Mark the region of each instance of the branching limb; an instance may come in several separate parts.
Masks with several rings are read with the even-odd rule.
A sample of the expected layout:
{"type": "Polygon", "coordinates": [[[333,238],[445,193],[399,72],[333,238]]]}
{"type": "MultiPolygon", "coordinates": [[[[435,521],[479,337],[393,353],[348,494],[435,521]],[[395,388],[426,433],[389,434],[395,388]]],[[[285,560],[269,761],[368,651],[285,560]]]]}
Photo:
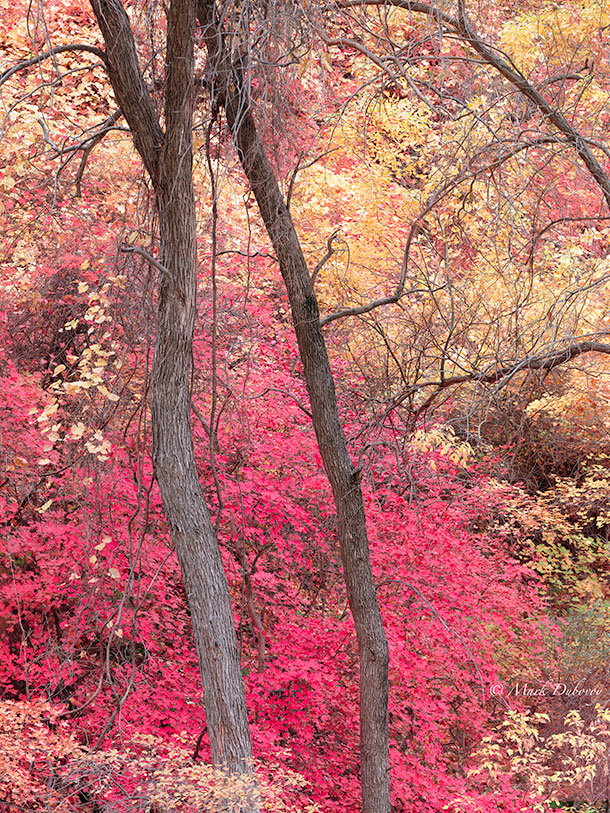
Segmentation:
{"type": "Polygon", "coordinates": [[[286,205],[289,210],[296,180],[298,173],[307,169],[313,166],[328,155],[336,151],[340,148],[336,147],[325,151],[306,164],[302,165],[301,162],[304,154],[300,155],[296,165],[291,175],[291,176],[286,195],[286,205]]]}
{"type": "Polygon", "coordinates": [[[321,327],[323,327],[339,319],[354,316],[362,315],[380,307],[391,304],[395,304],[403,297],[415,293],[427,293],[428,289],[417,288],[404,291],[399,295],[392,295],[372,300],[364,305],[344,309],[330,314],[320,320],[321,327]]]}
{"type": "Polygon", "coordinates": [[[396,579],[385,579],[378,587],[378,589],[388,584],[396,583],[404,586],[411,590],[425,603],[448,633],[456,638],[462,645],[475,669],[480,685],[483,703],[485,703],[486,696],[485,689],[485,682],[480,669],[472,651],[462,636],[449,626],[431,602],[412,584],[402,580],[396,579]]]}
{"type": "Polygon", "coordinates": [[[99,57],[106,67],[108,66],[108,59],[106,53],[98,47],[82,43],[73,43],[54,47],[38,55],[27,60],[24,60],[12,66],[0,74],[0,86],[13,76],[17,72],[27,69],[61,53],[72,52],[86,52],[91,53],[99,57]]]}
{"type": "MultiPolygon", "coordinates": [[[[208,438],[212,438],[212,432],[208,423],[205,419],[203,414],[199,408],[194,401],[191,401],[191,408],[201,424],[208,438]]],[[[220,451],[220,447],[218,441],[217,434],[214,430],[213,444],[214,452],[219,453],[220,451]]]]}
{"type": "Polygon", "coordinates": [[[116,126],[116,122],[121,118],[122,112],[118,110],[106,119],[93,134],[88,135],[77,142],[67,145],[59,145],[54,142],[43,118],[39,117],[38,122],[42,130],[44,142],[49,145],[54,152],[56,157],[60,159],[60,164],[55,175],[55,184],[61,174],[80,151],[82,151],[81,161],[75,177],[76,191],[76,197],[81,197],[81,184],[86,165],[92,151],[103,139],[109,133],[117,130],[130,133],[129,128],[116,126]]]}
{"type": "MultiPolygon", "coordinates": [[[[412,244],[421,231],[424,219],[440,202],[446,196],[467,180],[474,180],[479,176],[495,170],[505,162],[523,151],[546,145],[560,143],[556,137],[548,136],[515,145],[511,147],[506,146],[494,160],[480,167],[463,172],[451,180],[433,194],[410,227],[405,246],[399,282],[393,294],[373,300],[363,305],[344,309],[330,314],[321,319],[320,323],[323,327],[339,319],[354,316],[362,315],[382,306],[398,303],[403,297],[416,293],[431,293],[428,289],[416,288],[405,291],[405,287],[412,244]]],[[[445,286],[441,286],[433,290],[440,290],[445,286]]]]}
{"type": "Polygon", "coordinates": [[[560,111],[554,108],[548,101],[521,73],[502,58],[476,34],[467,15],[464,0],[458,0],[459,32],[470,46],[538,108],[558,130],[564,134],[568,140],[574,147],[593,178],[602,191],[607,204],[610,209],[610,179],[593,154],[585,139],[567,120],[560,111]]]}
{"type": "Polygon", "coordinates": [[[144,249],[137,246],[132,246],[122,245],[120,250],[124,253],[132,253],[137,254],[142,257],[161,274],[162,281],[166,281],[170,279],[170,275],[168,269],[163,265],[144,249]]]}
{"type": "Polygon", "coordinates": [[[425,15],[435,20],[456,35],[482,57],[484,62],[492,67],[506,79],[542,113],[554,127],[560,131],[574,148],[594,180],[600,188],[610,209],[610,178],[595,157],[585,137],[534,87],[511,61],[509,57],[501,54],[498,50],[484,41],[475,31],[466,12],[465,0],[458,0],[458,17],[454,18],[432,5],[408,0],[344,0],[336,5],[341,9],[373,6],[390,6],[425,15]]]}
{"type": "Polygon", "coordinates": [[[417,2],[410,2],[410,0],[342,0],[342,2],[338,2],[335,7],[340,9],[357,8],[363,8],[369,6],[379,6],[383,7],[388,5],[416,13],[420,13],[435,19],[438,23],[447,25],[448,27],[456,32],[459,30],[459,24],[457,20],[434,6],[425,3],[417,2]]]}
{"type": "Polygon", "coordinates": [[[117,120],[122,116],[122,112],[118,110],[104,122],[101,128],[95,135],[90,137],[80,148],[83,152],[79,166],[75,177],[76,193],[76,197],[82,197],[81,183],[83,175],[89,158],[93,150],[103,139],[108,133],[119,128],[115,127],[117,120]]]}
{"type": "Polygon", "coordinates": [[[313,292],[316,278],[323,267],[334,254],[336,250],[333,246],[333,243],[338,236],[340,230],[336,229],[327,241],[327,248],[324,255],[315,267],[311,275],[311,292],[313,292]]]}
{"type": "Polygon", "coordinates": [[[303,412],[311,419],[312,415],[309,409],[307,409],[297,397],[288,391],[273,387],[267,387],[264,391],[257,395],[251,398],[258,398],[263,397],[269,392],[277,392],[290,398],[294,401],[299,408],[303,412]]]}
{"type": "Polygon", "coordinates": [[[566,363],[579,356],[589,353],[597,353],[610,355],[610,344],[592,341],[573,341],[568,346],[556,351],[551,351],[524,358],[487,373],[473,372],[433,381],[426,381],[410,386],[394,399],[386,411],[387,415],[406,400],[423,389],[433,388],[432,392],[416,410],[417,417],[425,413],[440,394],[451,387],[467,383],[489,384],[496,385],[497,390],[504,388],[519,372],[540,370],[549,371],[566,363]]]}

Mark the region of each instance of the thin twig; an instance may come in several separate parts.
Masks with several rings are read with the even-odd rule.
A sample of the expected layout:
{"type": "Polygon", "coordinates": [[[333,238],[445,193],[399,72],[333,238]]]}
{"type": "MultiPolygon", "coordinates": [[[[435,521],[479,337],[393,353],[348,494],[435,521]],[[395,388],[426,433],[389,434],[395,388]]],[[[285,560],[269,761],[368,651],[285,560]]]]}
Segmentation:
{"type": "Polygon", "coordinates": [[[82,51],[94,54],[100,58],[106,67],[108,66],[108,60],[104,51],[95,46],[80,43],[57,46],[46,51],[41,54],[18,63],[6,70],[0,76],[0,85],[4,84],[9,78],[19,71],[24,70],[37,64],[51,57],[61,53],[76,51],[82,51]]]}
{"type": "Polygon", "coordinates": [[[336,251],[333,246],[333,244],[339,233],[338,229],[333,232],[333,234],[328,238],[326,246],[327,246],[325,254],[317,264],[314,269],[311,276],[311,281],[310,294],[313,293],[316,278],[318,274],[324,266],[336,251]]]}

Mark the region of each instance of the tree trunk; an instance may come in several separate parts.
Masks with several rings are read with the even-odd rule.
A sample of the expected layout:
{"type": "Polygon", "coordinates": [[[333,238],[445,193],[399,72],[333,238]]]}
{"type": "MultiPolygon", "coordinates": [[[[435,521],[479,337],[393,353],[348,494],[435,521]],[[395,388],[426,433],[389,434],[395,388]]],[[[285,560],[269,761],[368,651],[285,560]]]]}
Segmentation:
{"type": "Polygon", "coordinates": [[[360,743],[362,806],[363,813],[386,813],[390,812],[388,714],[388,647],[372,575],[365,515],[359,472],[350,458],[338,411],[334,381],[320,324],[317,299],[312,291],[305,259],[288,211],[252,123],[238,118],[228,105],[227,113],[242,163],[255,195],[266,227],[277,255],[288,294],[311,407],[313,425],[325,470],[331,486],[337,513],[337,532],[348,599],[358,639],[360,667],[360,743]]]}
{"type": "MultiPolygon", "coordinates": [[[[194,97],[194,70],[195,0],[172,0],[168,13],[167,32],[165,111],[166,132],[164,135],[141,76],[129,21],[120,0],[92,0],[92,6],[106,42],[111,83],[152,181],[156,194],[160,234],[160,260],[164,270],[159,283],[158,330],[151,380],[151,398],[154,472],[161,492],[165,514],[183,574],[203,685],[206,716],[214,765],[233,774],[252,774],[252,752],[240,659],[228,586],[216,537],[198,477],[190,420],[192,352],[197,299],[197,258],[195,204],[192,175],[192,124],[194,97]]],[[[247,790],[239,810],[254,813],[260,809],[253,792],[247,790]]]]}
{"type": "Polygon", "coordinates": [[[287,207],[257,131],[238,65],[231,65],[223,43],[212,0],[200,0],[198,13],[208,52],[208,73],[212,78],[212,92],[217,94],[224,107],[241,163],[256,198],[262,218],[276,253],[291,305],[292,315],[311,405],[313,423],[322,459],[333,493],[338,519],[338,535],[347,594],[358,638],[360,661],[360,734],[362,806],[363,813],[390,813],[390,792],[388,724],[388,648],[372,576],[365,515],[359,472],[351,461],[339,416],[333,376],[320,324],[318,305],[299,240],[287,207]]]}

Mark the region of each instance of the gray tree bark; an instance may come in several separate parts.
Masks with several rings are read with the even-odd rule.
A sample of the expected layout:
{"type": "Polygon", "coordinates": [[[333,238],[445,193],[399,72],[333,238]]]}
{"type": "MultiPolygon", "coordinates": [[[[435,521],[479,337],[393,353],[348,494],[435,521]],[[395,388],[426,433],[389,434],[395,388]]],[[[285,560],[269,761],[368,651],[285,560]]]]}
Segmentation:
{"type": "Polygon", "coordinates": [[[295,331],[309,395],[314,428],[325,470],[331,485],[337,512],[339,544],[348,599],[357,634],[360,663],[360,745],[362,813],[390,813],[390,794],[388,711],[388,649],[371,568],[366,522],[359,472],[351,461],[339,415],[333,376],[320,323],[318,304],[298,236],[257,130],[239,63],[232,64],[224,45],[221,27],[217,19],[214,0],[199,0],[198,16],[208,51],[208,73],[212,92],[224,108],[241,163],[257,201],[261,215],[279,261],[280,269],[289,297],[295,331]]]}
{"type": "MultiPolygon", "coordinates": [[[[196,0],[172,0],[168,11],[164,134],[141,73],[129,20],[120,0],[90,0],[105,41],[109,79],[154,187],[159,217],[161,277],[158,292],[158,331],[151,378],[151,399],[154,473],[160,488],[164,510],[184,578],[203,685],[206,716],[214,765],[233,774],[252,774],[252,752],[241,666],[227,580],[205,498],[198,477],[190,422],[192,350],[197,298],[197,260],[195,203],[192,175],[192,127],[194,96],[194,41],[196,21],[196,0]]],[[[245,813],[255,813],[260,809],[253,789],[238,808],[245,813]]]]}

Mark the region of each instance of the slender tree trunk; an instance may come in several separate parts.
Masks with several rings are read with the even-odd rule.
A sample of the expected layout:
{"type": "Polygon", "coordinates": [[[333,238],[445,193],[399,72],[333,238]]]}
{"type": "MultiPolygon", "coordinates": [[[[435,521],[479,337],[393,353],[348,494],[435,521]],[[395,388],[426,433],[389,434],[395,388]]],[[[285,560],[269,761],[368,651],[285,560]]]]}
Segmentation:
{"type": "MultiPolygon", "coordinates": [[[[252,774],[252,752],[240,659],[228,586],[215,534],[197,472],[190,419],[192,355],[197,296],[197,258],[195,204],[192,175],[192,126],[194,95],[194,70],[195,0],[172,0],[168,11],[167,34],[165,110],[166,133],[162,130],[141,76],[129,21],[120,0],[92,0],[92,5],[106,43],[111,83],[152,181],[156,195],[160,233],[160,260],[164,270],[159,283],[158,331],[151,380],[151,397],[154,471],[160,488],[164,510],[183,574],[203,685],[206,716],[214,765],[233,774],[252,774]]],[[[239,811],[256,813],[260,807],[247,790],[239,811]]]]}
{"type": "Polygon", "coordinates": [[[162,496],[164,509],[183,572],[203,681],[206,713],[214,765],[225,764],[230,772],[250,772],[252,754],[240,661],[227,582],[217,542],[197,472],[190,421],[192,354],[197,297],[197,258],[195,204],[192,175],[193,55],[195,8],[194,0],[173,0],[168,17],[166,97],[165,115],[166,131],[161,157],[157,194],[160,234],[160,259],[168,274],[159,287],[158,333],[151,378],[151,394],[154,469],[162,496]]]}
{"type": "Polygon", "coordinates": [[[338,538],[348,599],[358,638],[360,667],[360,742],[362,807],[363,813],[386,813],[390,811],[388,717],[388,647],[372,575],[365,515],[359,472],[350,458],[338,411],[334,381],[319,321],[318,303],[313,292],[304,256],[288,211],[252,123],[236,117],[228,104],[227,112],[243,166],[251,185],[277,256],[290,301],[293,320],[310,400],[313,424],[324,467],[331,486],[337,513],[338,538]]]}
{"type": "Polygon", "coordinates": [[[337,512],[339,541],[347,594],[358,638],[360,661],[360,734],[362,807],[363,813],[388,813],[391,807],[390,794],[388,725],[388,648],[372,576],[365,515],[359,472],[350,458],[339,416],[333,376],[320,324],[318,305],[299,239],[270,163],[258,134],[238,65],[230,65],[215,14],[214,0],[200,0],[198,14],[208,49],[208,70],[212,78],[212,92],[217,93],[224,107],[241,163],[255,195],[264,223],[277,255],[291,305],[292,315],[311,405],[313,423],[324,466],[331,485],[337,512]]]}

